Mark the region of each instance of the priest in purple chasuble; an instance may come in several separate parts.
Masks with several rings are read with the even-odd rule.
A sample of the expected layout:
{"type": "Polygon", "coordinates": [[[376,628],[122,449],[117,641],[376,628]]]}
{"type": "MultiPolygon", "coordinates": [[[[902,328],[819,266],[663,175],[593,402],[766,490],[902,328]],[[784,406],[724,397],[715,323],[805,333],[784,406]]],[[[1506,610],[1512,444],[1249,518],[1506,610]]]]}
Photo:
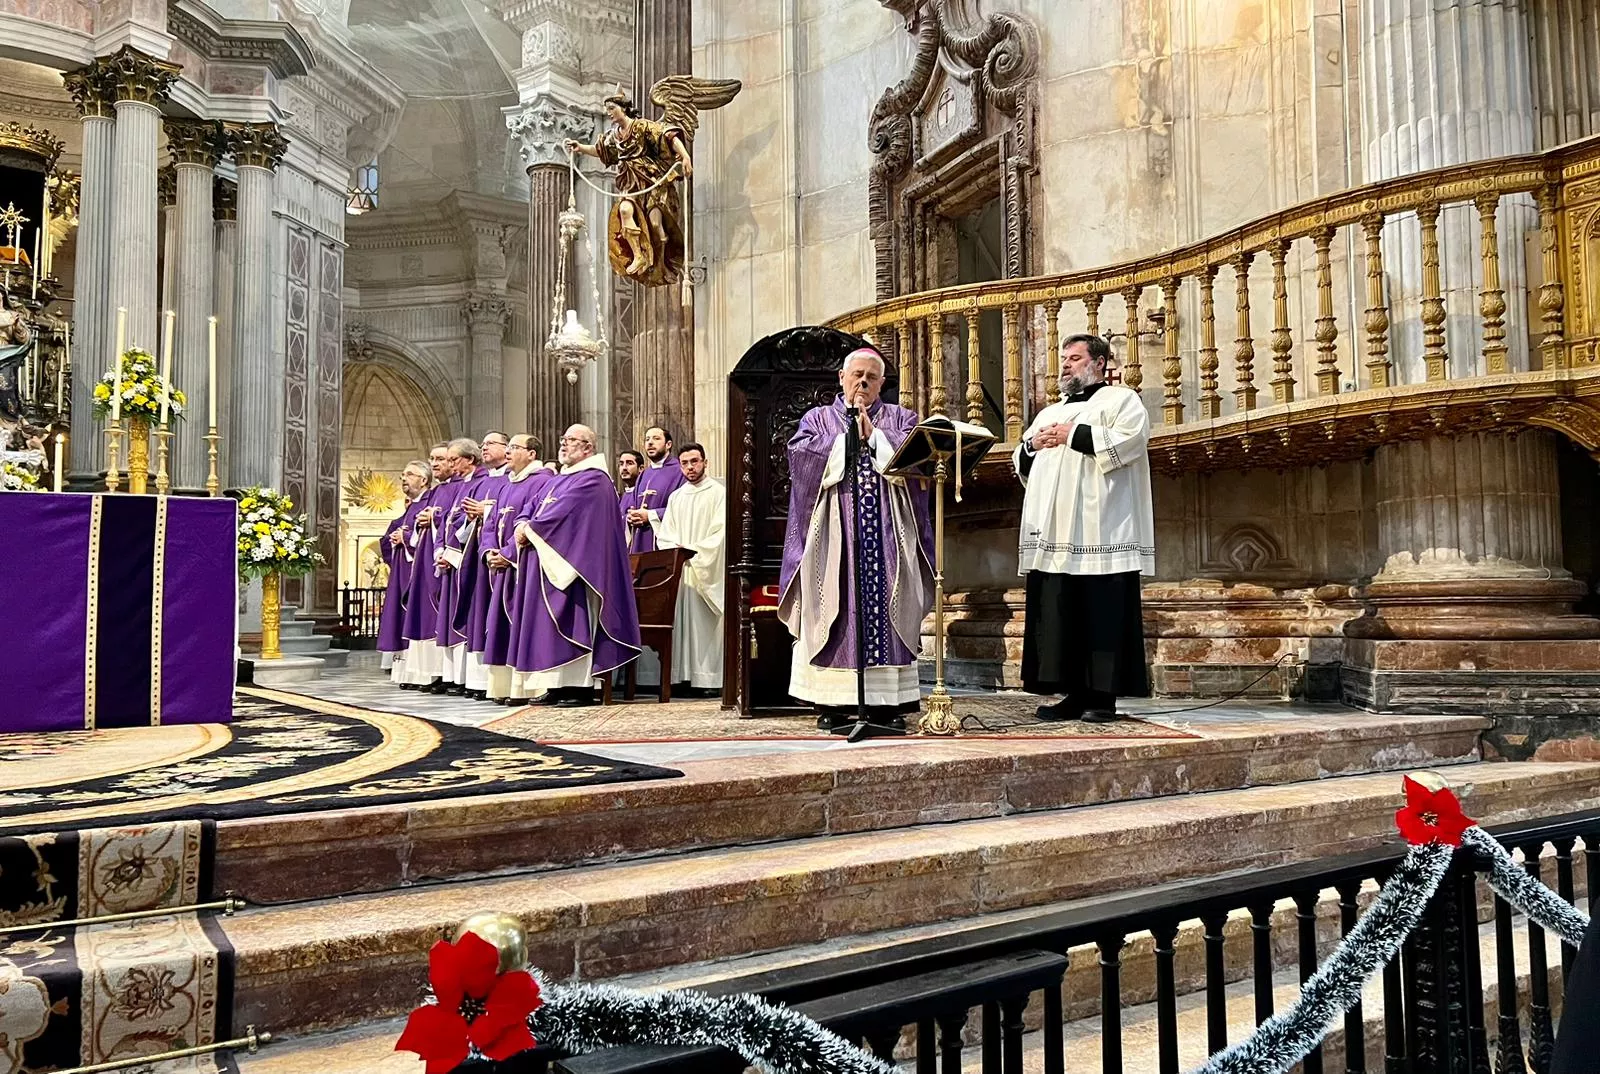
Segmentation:
{"type": "Polygon", "coordinates": [[[434,563],[436,526],[449,506],[442,501],[451,493],[451,467],[448,443],[440,443],[431,448],[429,459],[434,485],[419,498],[421,508],[415,517],[413,528],[406,538],[412,565],[401,617],[401,638],[406,648],[392,670],[393,681],[405,688],[427,687],[439,675],[437,646],[435,641],[439,580],[434,563]]]}
{"type": "Polygon", "coordinates": [[[592,703],[594,677],[608,674],[637,656],[640,650],[638,618],[618,498],[603,456],[596,454],[595,433],[585,425],[569,427],[561,445],[562,469],[516,523],[518,586],[511,641],[512,695],[532,698],[548,692],[548,700],[565,706],[592,703]]]}
{"type": "Polygon", "coordinates": [[[477,446],[481,454],[480,465],[474,470],[460,499],[448,518],[442,539],[442,586],[451,592],[448,607],[442,609],[436,640],[441,648],[441,677],[449,693],[480,693],[484,687],[481,662],[475,662],[470,651],[471,611],[476,600],[481,608],[487,599],[487,578],[481,556],[480,538],[483,522],[503,487],[507,464],[508,437],[502,432],[491,429],[477,446]],[[480,584],[485,592],[479,597],[480,584]]]}
{"type": "Polygon", "coordinates": [[[639,477],[636,487],[638,505],[625,515],[629,526],[629,552],[633,554],[654,551],[656,544],[651,522],[663,516],[671,496],[683,483],[684,479],[670,433],[656,425],[646,430],[645,437],[646,464],[639,477]]]}
{"type": "Polygon", "coordinates": [[[618,488],[620,499],[621,514],[626,526],[629,513],[640,506],[639,486],[638,481],[644,465],[644,455],[631,449],[627,449],[619,453],[617,467],[618,488]]]}
{"type": "MultiPolygon", "coordinates": [[[[524,703],[529,699],[512,694],[513,669],[510,664],[512,621],[517,598],[519,553],[514,532],[515,524],[534,509],[557,474],[538,459],[538,440],[530,434],[521,434],[511,439],[510,462],[511,473],[499,502],[493,510],[493,532],[486,531],[481,541],[488,580],[488,595],[481,619],[483,642],[477,656],[485,671],[485,698],[494,701],[524,703]]],[[[469,652],[475,643],[469,634],[469,652]]],[[[480,622],[474,610],[474,625],[480,622]]]]}
{"type": "Polygon", "coordinates": [[[401,487],[407,501],[406,510],[390,526],[379,543],[380,552],[389,571],[384,601],[380,614],[377,648],[381,654],[382,668],[389,671],[404,652],[406,645],[401,633],[404,603],[412,570],[411,550],[407,542],[415,527],[415,518],[424,505],[422,499],[430,480],[430,472],[426,463],[418,460],[407,464],[401,475],[401,487]]]}
{"type": "Polygon", "coordinates": [[[921,647],[921,623],[933,602],[933,546],[927,489],[919,482],[885,476],[883,472],[919,420],[914,411],[879,400],[887,368],[876,349],[862,347],[848,355],[839,375],[841,394],[830,404],[806,412],[788,446],[791,481],[790,509],[780,581],[779,616],[796,639],[789,692],[820,707],[819,726],[830,730],[853,717],[857,701],[855,601],[864,604],[866,701],[872,721],[903,726],[905,713],[916,710],[920,700],[917,655],[921,647]],[[845,449],[848,399],[862,406],[863,449],[857,461],[863,538],[858,546],[845,449]],[[861,589],[855,585],[855,556],[863,563],[861,589]]]}

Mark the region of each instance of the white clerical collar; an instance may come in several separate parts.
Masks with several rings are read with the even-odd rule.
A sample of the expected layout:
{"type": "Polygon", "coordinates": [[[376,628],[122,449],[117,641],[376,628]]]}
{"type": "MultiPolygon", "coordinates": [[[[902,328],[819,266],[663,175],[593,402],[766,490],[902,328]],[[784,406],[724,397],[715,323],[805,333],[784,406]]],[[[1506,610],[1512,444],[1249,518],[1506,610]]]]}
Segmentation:
{"type": "Polygon", "coordinates": [[[597,453],[577,463],[564,466],[560,472],[564,475],[592,469],[599,469],[609,473],[609,468],[603,454],[597,453]]]}
{"type": "Polygon", "coordinates": [[[541,468],[542,464],[540,460],[535,459],[526,467],[521,471],[510,475],[509,480],[514,483],[523,481],[541,468]]]}
{"type": "Polygon", "coordinates": [[[665,457],[659,461],[647,461],[647,467],[651,469],[656,469],[665,468],[668,459],[665,457]]]}
{"type": "Polygon", "coordinates": [[[490,468],[488,472],[490,476],[504,476],[510,471],[510,465],[507,463],[494,468],[490,468]]]}

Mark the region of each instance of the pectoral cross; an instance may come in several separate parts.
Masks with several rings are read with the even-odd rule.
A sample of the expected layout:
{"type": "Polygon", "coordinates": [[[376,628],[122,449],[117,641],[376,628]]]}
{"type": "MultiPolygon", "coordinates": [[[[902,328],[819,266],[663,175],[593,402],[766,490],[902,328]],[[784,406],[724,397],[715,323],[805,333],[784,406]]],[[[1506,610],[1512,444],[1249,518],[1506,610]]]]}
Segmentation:
{"type": "Polygon", "coordinates": [[[642,491],[641,495],[641,499],[645,499],[656,494],[659,490],[653,488],[642,491]]]}
{"type": "Polygon", "coordinates": [[[558,497],[553,493],[547,495],[545,499],[541,501],[540,507],[541,511],[545,507],[558,501],[558,497]]]}

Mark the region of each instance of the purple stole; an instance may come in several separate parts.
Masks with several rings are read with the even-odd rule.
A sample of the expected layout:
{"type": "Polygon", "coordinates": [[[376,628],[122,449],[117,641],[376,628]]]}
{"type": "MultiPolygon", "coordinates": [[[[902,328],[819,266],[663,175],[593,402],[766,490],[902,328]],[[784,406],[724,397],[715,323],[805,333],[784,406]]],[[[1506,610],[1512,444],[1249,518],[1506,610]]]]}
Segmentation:
{"type": "MultiPolygon", "coordinates": [[[[489,580],[489,595],[484,617],[483,663],[492,666],[509,665],[513,615],[520,576],[519,569],[508,568],[501,570],[486,570],[489,580]]],[[[504,503],[496,505],[493,541],[482,541],[486,553],[490,544],[515,565],[519,559],[519,551],[515,545],[514,527],[517,522],[531,514],[531,507],[536,506],[557,474],[535,463],[536,470],[520,481],[508,481],[503,495],[504,503]]]]}
{"type": "Polygon", "coordinates": [[[407,506],[406,510],[389,528],[380,542],[380,553],[390,569],[384,603],[381,611],[377,648],[383,652],[403,652],[407,646],[402,633],[403,612],[413,569],[409,548],[403,543],[398,547],[391,544],[390,536],[397,531],[407,538],[426,497],[426,492],[407,506]]]}
{"type": "MultiPolygon", "coordinates": [[[[660,467],[645,466],[634,489],[638,495],[638,508],[652,510],[663,516],[672,493],[685,482],[676,455],[669,455],[660,467]]],[[[633,529],[627,550],[631,553],[649,552],[655,549],[654,528],[647,524],[633,529]]]]}

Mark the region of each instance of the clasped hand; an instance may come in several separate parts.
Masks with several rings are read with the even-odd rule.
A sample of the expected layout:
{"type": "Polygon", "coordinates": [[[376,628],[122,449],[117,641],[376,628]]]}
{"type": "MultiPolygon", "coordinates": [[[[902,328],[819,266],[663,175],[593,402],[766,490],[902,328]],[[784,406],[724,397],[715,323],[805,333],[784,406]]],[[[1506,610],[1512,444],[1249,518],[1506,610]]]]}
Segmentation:
{"type": "Polygon", "coordinates": [[[503,555],[497,550],[490,550],[487,554],[486,558],[488,565],[491,569],[500,570],[507,569],[512,565],[510,560],[503,555]]]}
{"type": "Polygon", "coordinates": [[[635,508],[636,509],[630,509],[627,515],[627,521],[632,526],[639,527],[649,524],[648,510],[635,508]]]}
{"type": "Polygon", "coordinates": [[[1075,424],[1053,423],[1042,428],[1034,434],[1031,440],[1035,451],[1059,446],[1070,442],[1075,424]]]}

